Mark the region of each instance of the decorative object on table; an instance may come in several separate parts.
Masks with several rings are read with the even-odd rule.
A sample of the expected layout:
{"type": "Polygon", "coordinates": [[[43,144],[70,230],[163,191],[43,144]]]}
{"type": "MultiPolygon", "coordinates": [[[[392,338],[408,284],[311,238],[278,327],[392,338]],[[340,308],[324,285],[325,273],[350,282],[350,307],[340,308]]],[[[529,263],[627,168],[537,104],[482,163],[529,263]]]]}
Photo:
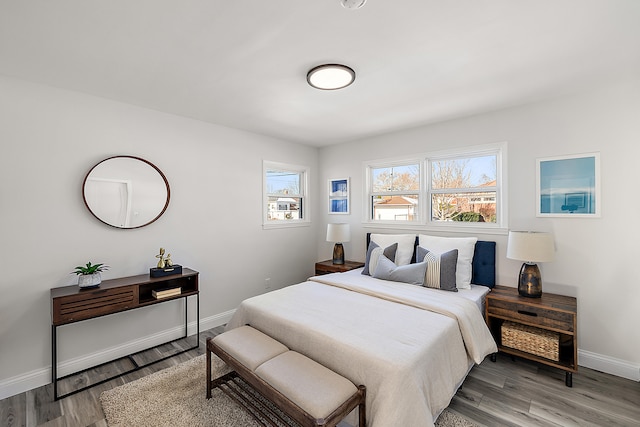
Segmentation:
{"type": "Polygon", "coordinates": [[[349,178],[344,178],[340,179],[329,179],[329,214],[349,214],[349,178]]]}
{"type": "Polygon", "coordinates": [[[333,253],[333,264],[341,265],[345,263],[344,250],[342,243],[350,241],[350,225],[345,223],[335,224],[329,223],[327,227],[327,233],[326,240],[329,242],[335,242],[333,253]]]}
{"type": "Polygon", "coordinates": [[[178,295],[181,295],[182,291],[182,287],[175,287],[173,288],[166,288],[154,290],[152,290],[152,296],[156,299],[160,299],[178,295]]]}
{"type": "Polygon", "coordinates": [[[598,152],[586,154],[537,159],[536,171],[537,175],[536,184],[537,209],[536,216],[541,217],[600,217],[601,204],[600,189],[600,157],[598,152]]]}
{"type": "Polygon", "coordinates": [[[108,266],[101,263],[96,264],[92,264],[89,262],[84,266],[77,266],[71,274],[75,274],[78,275],[78,286],[82,288],[91,288],[99,286],[101,283],[101,272],[108,270],[108,266]]]}
{"type": "Polygon", "coordinates": [[[150,276],[155,278],[156,277],[160,277],[177,274],[182,274],[182,266],[180,265],[174,264],[171,258],[171,254],[168,254],[165,258],[165,248],[160,247],[159,254],[154,257],[159,259],[158,263],[156,268],[150,268],[150,276]]]}
{"type": "Polygon", "coordinates": [[[165,260],[164,256],[165,252],[165,249],[161,247],[159,250],[159,254],[154,257],[159,258],[159,260],[157,264],[157,268],[161,269],[165,267],[165,260]]]}
{"type": "Polygon", "coordinates": [[[542,294],[542,282],[539,268],[536,263],[553,261],[555,252],[552,233],[523,231],[510,231],[508,237],[507,258],[517,260],[524,261],[519,274],[518,291],[520,295],[526,297],[539,298],[542,294]]]}

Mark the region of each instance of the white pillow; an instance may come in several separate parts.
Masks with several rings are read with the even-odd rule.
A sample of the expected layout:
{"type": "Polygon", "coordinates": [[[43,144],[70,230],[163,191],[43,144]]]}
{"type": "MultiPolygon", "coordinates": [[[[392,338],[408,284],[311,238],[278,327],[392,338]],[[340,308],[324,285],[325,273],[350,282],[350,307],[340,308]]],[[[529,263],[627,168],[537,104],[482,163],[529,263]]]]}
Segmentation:
{"type": "Polygon", "coordinates": [[[459,289],[471,289],[472,264],[477,238],[475,237],[456,238],[432,236],[419,234],[419,245],[433,252],[440,253],[444,253],[454,249],[458,249],[458,257],[456,271],[456,287],[459,289]]]}
{"type": "Polygon", "coordinates": [[[410,264],[413,257],[416,236],[413,234],[371,234],[370,239],[381,247],[385,248],[395,243],[398,243],[395,260],[391,260],[398,266],[410,264]]]}

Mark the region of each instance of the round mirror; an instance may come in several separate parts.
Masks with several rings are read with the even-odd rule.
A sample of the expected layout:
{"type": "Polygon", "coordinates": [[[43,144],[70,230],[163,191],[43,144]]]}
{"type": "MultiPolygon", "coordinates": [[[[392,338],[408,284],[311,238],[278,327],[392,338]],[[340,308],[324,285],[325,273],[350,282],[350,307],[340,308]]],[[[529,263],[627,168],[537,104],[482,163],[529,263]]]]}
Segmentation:
{"type": "Polygon", "coordinates": [[[83,185],[83,195],[85,204],[91,213],[99,220],[113,227],[130,229],[142,227],[155,221],[163,214],[169,204],[170,196],[170,189],[168,181],[162,172],[153,164],[143,159],[131,156],[115,156],[104,160],[95,165],[86,175],[83,185]]]}

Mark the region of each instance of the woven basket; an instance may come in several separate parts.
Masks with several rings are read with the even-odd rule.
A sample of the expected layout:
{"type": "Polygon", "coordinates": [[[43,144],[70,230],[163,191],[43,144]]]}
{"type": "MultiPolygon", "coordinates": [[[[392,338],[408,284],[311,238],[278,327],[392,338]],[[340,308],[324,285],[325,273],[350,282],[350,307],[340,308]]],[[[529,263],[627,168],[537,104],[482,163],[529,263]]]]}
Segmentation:
{"type": "Polygon", "coordinates": [[[555,361],[559,361],[559,334],[555,332],[549,331],[534,327],[506,321],[502,325],[501,329],[502,345],[508,347],[516,349],[555,361]]]}

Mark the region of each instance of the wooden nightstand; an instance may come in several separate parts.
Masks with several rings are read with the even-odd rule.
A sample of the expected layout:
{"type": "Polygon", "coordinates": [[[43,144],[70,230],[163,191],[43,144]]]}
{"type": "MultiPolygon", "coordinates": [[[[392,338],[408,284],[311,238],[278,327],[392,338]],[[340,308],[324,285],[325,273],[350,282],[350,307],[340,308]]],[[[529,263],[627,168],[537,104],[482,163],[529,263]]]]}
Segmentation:
{"type": "MultiPolygon", "coordinates": [[[[542,298],[529,298],[520,296],[516,288],[501,286],[495,286],[486,298],[485,320],[498,346],[499,351],[561,369],[567,372],[565,382],[568,387],[572,387],[572,373],[577,372],[577,298],[547,293],[543,293],[542,298]],[[557,336],[558,344],[557,360],[539,355],[534,353],[544,351],[536,347],[535,343],[547,340],[557,336]],[[511,334],[514,330],[521,337],[526,337],[534,339],[524,339],[516,338],[515,345],[511,334]],[[509,346],[503,344],[503,338],[509,337],[509,346]]],[[[495,354],[490,360],[495,361],[495,354]]]]}
{"type": "Polygon", "coordinates": [[[326,261],[317,262],[315,265],[315,274],[320,275],[339,272],[344,272],[359,268],[364,267],[364,262],[348,261],[347,259],[344,264],[339,265],[337,264],[333,264],[332,260],[324,260],[326,261]]]}

